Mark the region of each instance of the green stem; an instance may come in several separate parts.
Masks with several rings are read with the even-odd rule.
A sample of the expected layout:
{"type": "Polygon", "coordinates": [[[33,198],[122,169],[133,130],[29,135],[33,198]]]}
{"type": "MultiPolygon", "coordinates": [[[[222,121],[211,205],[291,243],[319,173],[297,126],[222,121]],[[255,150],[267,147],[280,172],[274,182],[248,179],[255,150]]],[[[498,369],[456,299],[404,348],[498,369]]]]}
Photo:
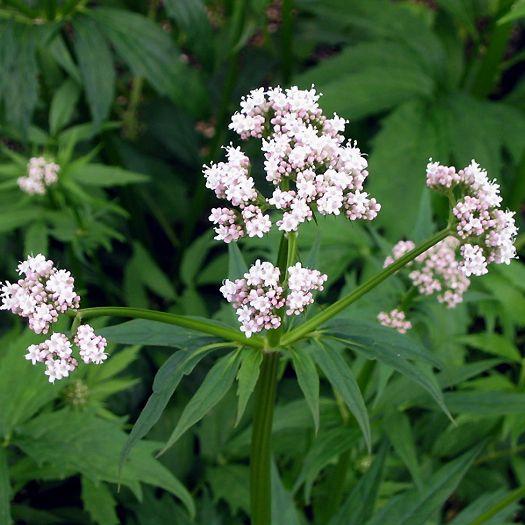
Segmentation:
{"type": "Polygon", "coordinates": [[[264,348],[264,340],[259,337],[247,338],[240,332],[231,328],[226,327],[204,319],[200,319],[168,313],[145,309],[122,307],[97,307],[82,309],[77,311],[71,310],[67,313],[72,317],[78,317],[83,320],[90,318],[106,316],[111,317],[121,317],[135,319],[145,319],[183,327],[219,337],[248,346],[260,349],[264,348]]]}
{"type": "Polygon", "coordinates": [[[264,354],[261,370],[256,389],[253,426],[252,430],[250,472],[251,518],[251,525],[271,525],[271,437],[274,407],[276,395],[277,377],[277,368],[279,357],[277,352],[264,354]]]}
{"type": "Polygon", "coordinates": [[[315,329],[335,316],[377,286],[386,279],[417,257],[442,240],[451,235],[451,231],[447,228],[439,232],[412,250],[408,252],[393,263],[372,277],[356,288],[350,294],[334,303],[304,323],[283,336],[281,342],[284,347],[292,344],[306,336],[315,329]]]}

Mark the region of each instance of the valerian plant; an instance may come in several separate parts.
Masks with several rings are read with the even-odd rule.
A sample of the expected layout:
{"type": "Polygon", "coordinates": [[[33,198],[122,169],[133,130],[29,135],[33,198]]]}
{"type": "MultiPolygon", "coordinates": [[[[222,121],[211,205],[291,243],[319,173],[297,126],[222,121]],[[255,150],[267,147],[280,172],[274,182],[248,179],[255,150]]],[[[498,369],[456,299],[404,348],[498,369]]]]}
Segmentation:
{"type": "MultiPolygon", "coordinates": [[[[447,225],[422,242],[400,241],[385,262],[384,268],[337,301],[314,308],[314,293],[322,291],[327,276],[308,266],[296,243],[303,224],[330,215],[345,215],[350,221],[375,219],[382,206],[364,190],[368,173],[366,157],[353,141],[344,141],[345,120],[335,115],[326,118],[319,105],[316,89],[276,88],[254,90],[241,101],[241,110],[232,117],[230,127],[244,141],[259,141],[265,164],[257,167],[240,147],[226,146],[227,161],[204,166],[206,185],[226,204],[211,210],[210,220],[215,225],[216,239],[230,244],[230,275],[220,290],[235,311],[240,330],[212,320],[149,310],[115,307],[80,308],[72,276],[41,255],[32,256],[19,265],[20,281],[2,286],[2,308],[28,319],[31,330],[47,334],[62,313],[73,319],[69,333],[54,332],[45,342],[29,346],[25,359],[44,364],[50,382],[72,374],[79,360],[101,366],[106,359],[106,339],[85,322],[96,317],[121,317],[154,321],[148,325],[152,339],[164,323],[181,327],[179,349],[158,371],[150,398],[132,430],[120,458],[121,469],[127,466],[131,450],[158,420],[179,383],[206,355],[222,352],[183,411],[162,451],[166,451],[224,397],[237,378],[238,384],[238,421],[254,392],[250,461],[250,515],[253,525],[271,525],[271,487],[276,475],[272,462],[272,425],[280,363],[290,360],[317,430],[320,426],[319,373],[325,376],[344,415],[355,418],[369,451],[372,447],[372,431],[362,389],[366,387],[366,375],[356,379],[344,356],[346,349],[391,367],[425,389],[446,414],[451,416],[431,369],[440,364],[426,349],[405,333],[412,326],[406,315],[415,294],[432,295],[450,308],[459,305],[472,277],[487,273],[490,264],[509,264],[516,255],[514,242],[517,232],[512,212],[503,210],[499,187],[475,161],[460,170],[430,161],[427,168],[427,186],[441,193],[451,206],[447,225]],[[393,311],[380,313],[378,319],[384,328],[337,316],[394,274],[406,268],[412,287],[393,311]],[[257,261],[248,269],[235,242],[244,237],[263,237],[274,227],[282,232],[276,261],[257,261]]],[[[459,478],[480,452],[480,445],[443,469],[459,478]]],[[[380,475],[385,452],[383,446],[363,483],[376,483],[371,479],[380,475]]],[[[390,512],[404,513],[393,499],[390,512]]],[[[38,159],[38,171],[49,167],[38,159]]],[[[429,481],[432,488],[443,471],[429,481]]],[[[370,523],[381,522],[381,511],[370,523]]],[[[369,516],[370,509],[362,508],[363,516],[369,516]]],[[[432,513],[431,506],[417,511],[432,513]]]]}

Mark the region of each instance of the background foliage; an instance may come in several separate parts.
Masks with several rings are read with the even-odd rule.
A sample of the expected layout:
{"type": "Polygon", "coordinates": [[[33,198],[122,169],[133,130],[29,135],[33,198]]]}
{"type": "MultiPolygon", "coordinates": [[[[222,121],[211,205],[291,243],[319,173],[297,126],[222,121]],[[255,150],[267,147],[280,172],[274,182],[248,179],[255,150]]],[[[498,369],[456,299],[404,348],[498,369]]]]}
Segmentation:
{"type": "MultiPolygon", "coordinates": [[[[0,272],[11,279],[16,261],[31,252],[45,253],[72,271],[90,305],[129,305],[209,317],[233,324],[231,310],[219,300],[218,285],[229,272],[228,251],[213,241],[206,220],[212,197],[204,189],[201,164],[222,157],[221,145],[231,141],[226,123],[244,93],[261,85],[316,85],[323,94],[322,107],[350,119],[349,133],[370,156],[370,190],[384,206],[378,220],[367,227],[332,218],[308,226],[298,244],[330,278],[324,298],[333,300],[379,268],[391,245],[401,237],[423,240],[445,209],[424,190],[424,167],[429,157],[463,166],[474,157],[501,183],[505,203],[521,216],[525,200],[524,0],[441,0],[429,1],[343,0],[167,0],[163,1],[3,0],[0,7],[0,272]],[[60,183],[43,198],[22,194],[16,184],[30,156],[46,153],[62,166],[60,183]]],[[[525,373],[523,357],[525,314],[525,268],[517,261],[474,282],[466,302],[452,312],[426,298],[418,301],[414,335],[441,365],[436,381],[456,422],[452,423],[427,393],[437,386],[420,379],[419,387],[408,377],[426,377],[429,365],[415,363],[401,375],[389,342],[373,358],[356,350],[340,354],[357,377],[370,414],[372,452],[368,451],[357,423],[331,391],[329,381],[321,379],[319,431],[309,414],[313,400],[304,401],[289,363],[282,365],[274,427],[273,524],[507,524],[525,521],[520,499],[525,493],[525,373]]],[[[204,356],[181,385],[154,427],[132,451],[119,479],[119,457],[128,432],[149,396],[154,376],[174,350],[198,344],[170,331],[152,334],[139,322],[105,330],[113,344],[111,360],[96,370],[81,370],[70,379],[53,386],[23,358],[23,349],[35,339],[9,316],[3,316],[0,354],[0,524],[97,523],[187,523],[197,510],[196,523],[223,525],[247,523],[250,409],[236,422],[235,372],[222,383],[222,400],[159,459],[154,456],[173,432],[184,407],[221,352],[204,356]]],[[[343,315],[354,323],[352,335],[374,333],[377,311],[394,306],[404,284],[394,277],[343,315]]],[[[246,259],[275,256],[278,236],[242,243],[246,259]]],[[[296,370],[316,362],[328,378],[334,369],[314,348],[305,356],[291,355],[296,370]]],[[[241,376],[255,357],[246,355],[238,372],[239,388],[250,389],[241,376]]],[[[517,246],[523,255],[525,236],[520,235],[517,246]]]]}

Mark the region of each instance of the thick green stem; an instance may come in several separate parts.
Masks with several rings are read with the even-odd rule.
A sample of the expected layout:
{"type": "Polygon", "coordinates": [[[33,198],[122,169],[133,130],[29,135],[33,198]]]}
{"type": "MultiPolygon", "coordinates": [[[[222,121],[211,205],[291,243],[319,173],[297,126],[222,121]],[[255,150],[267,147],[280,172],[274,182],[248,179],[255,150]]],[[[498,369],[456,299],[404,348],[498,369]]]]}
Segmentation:
{"type": "Polygon", "coordinates": [[[90,318],[106,316],[111,317],[121,317],[133,319],[145,319],[178,326],[198,331],[207,334],[216,336],[248,346],[260,349],[264,348],[264,342],[262,338],[258,337],[247,338],[241,332],[215,323],[211,321],[151,310],[134,308],[120,307],[97,307],[83,309],[76,311],[72,310],[67,313],[73,317],[78,317],[83,320],[90,318]]]}
{"type": "Polygon", "coordinates": [[[278,352],[264,353],[261,370],[256,389],[253,425],[252,429],[250,473],[251,519],[251,525],[271,525],[271,436],[277,381],[277,368],[279,357],[278,352]]]}
{"type": "Polygon", "coordinates": [[[401,257],[393,263],[372,277],[356,288],[350,294],[329,306],[324,310],[293,330],[284,335],[281,340],[281,345],[286,346],[290,345],[304,337],[348,307],[350,305],[377,286],[386,279],[417,257],[442,240],[451,235],[451,231],[447,228],[439,232],[435,235],[401,257]]]}

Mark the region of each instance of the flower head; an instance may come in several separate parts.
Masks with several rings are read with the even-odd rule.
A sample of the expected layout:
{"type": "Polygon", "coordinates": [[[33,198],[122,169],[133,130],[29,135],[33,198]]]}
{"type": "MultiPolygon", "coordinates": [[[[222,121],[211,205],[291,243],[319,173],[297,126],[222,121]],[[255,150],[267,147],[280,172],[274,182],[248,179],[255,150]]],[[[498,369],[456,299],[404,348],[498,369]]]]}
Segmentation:
{"type": "Polygon", "coordinates": [[[377,317],[378,320],[383,326],[395,329],[400,333],[404,334],[412,328],[412,323],[406,319],[406,315],[405,312],[396,308],[388,312],[380,312],[377,317]]]}
{"type": "Polygon", "coordinates": [[[266,180],[275,187],[268,197],[259,192],[250,173],[250,160],[239,148],[226,147],[227,161],[209,165],[204,168],[207,187],[213,190],[218,198],[228,201],[230,207],[213,209],[210,219],[215,225],[216,239],[231,242],[245,236],[261,236],[268,232],[272,224],[267,210],[281,210],[282,218],[277,221],[277,227],[284,232],[296,231],[301,223],[311,220],[315,211],[322,215],[338,215],[343,213],[351,220],[373,220],[381,206],[362,189],[368,175],[366,159],[354,142],[345,143],[344,130],[346,121],[336,115],[331,118],[325,117],[318,104],[319,95],[314,89],[302,90],[295,87],[284,90],[279,87],[266,90],[260,87],[241,100],[241,110],[233,116],[229,127],[243,140],[250,138],[261,139],[266,180]]]}
{"type": "Polygon", "coordinates": [[[21,190],[31,195],[44,195],[46,192],[46,188],[54,184],[58,181],[58,174],[60,170],[60,166],[53,162],[47,160],[43,157],[34,157],[29,160],[27,167],[27,175],[18,178],[18,185],[21,190]]]}

